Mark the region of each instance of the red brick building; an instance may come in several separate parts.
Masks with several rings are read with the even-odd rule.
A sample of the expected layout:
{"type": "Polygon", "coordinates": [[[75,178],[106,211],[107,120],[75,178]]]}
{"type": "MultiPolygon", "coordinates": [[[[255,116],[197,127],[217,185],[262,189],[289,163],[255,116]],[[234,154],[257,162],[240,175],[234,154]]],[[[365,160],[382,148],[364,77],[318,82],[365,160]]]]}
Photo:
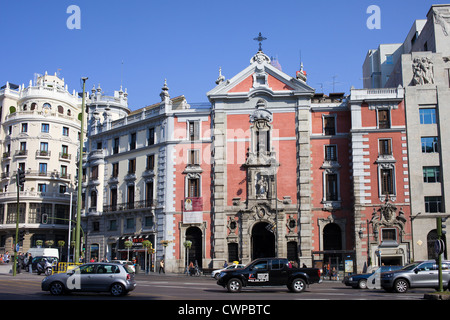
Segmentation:
{"type": "MultiPolygon", "coordinates": [[[[163,87],[161,103],[136,111],[127,118],[113,123],[111,130],[91,136],[92,146],[110,145],[104,167],[114,169],[114,163],[130,171],[130,158],[136,158],[136,171],[107,181],[106,204],[113,203],[114,195],[129,202],[138,198],[153,199],[150,207],[125,206],[126,212],[107,211],[104,224],[112,229],[105,234],[100,232],[101,214],[87,216],[93,222],[98,221],[99,228],[87,237],[94,243],[102,243],[105,236],[113,256],[115,250],[127,255],[129,250],[115,244],[116,238],[125,239],[143,238],[152,240],[157,260],[165,258],[167,271],[181,272],[189,261],[196,261],[201,268],[221,268],[225,262],[239,261],[246,263],[256,258],[274,256],[285,257],[300,264],[335,267],[342,272],[362,271],[371,265],[386,264],[404,264],[409,262],[412,242],[408,184],[409,180],[403,88],[351,90],[349,97],[342,93],[320,94],[307,84],[306,73],[302,70],[292,77],[282,71],[260,50],[242,71],[229,79],[219,75],[217,86],[207,93],[211,104],[190,106],[182,96],[170,99],[167,86],[163,87]],[[120,136],[123,146],[116,154],[113,147],[120,136]],[[137,148],[129,148],[133,136],[137,139],[137,148]]],[[[143,250],[136,247],[133,252],[143,261],[143,250]]],[[[88,183],[99,192],[104,189],[88,183]]]]}

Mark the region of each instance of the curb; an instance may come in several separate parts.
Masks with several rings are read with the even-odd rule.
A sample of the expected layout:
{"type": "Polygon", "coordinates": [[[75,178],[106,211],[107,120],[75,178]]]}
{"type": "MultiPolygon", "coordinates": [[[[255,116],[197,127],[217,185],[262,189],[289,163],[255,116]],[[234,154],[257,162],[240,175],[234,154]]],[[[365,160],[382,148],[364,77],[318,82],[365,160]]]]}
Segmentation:
{"type": "Polygon", "coordinates": [[[429,300],[450,300],[450,294],[442,294],[438,292],[434,293],[424,294],[424,299],[429,300]]]}

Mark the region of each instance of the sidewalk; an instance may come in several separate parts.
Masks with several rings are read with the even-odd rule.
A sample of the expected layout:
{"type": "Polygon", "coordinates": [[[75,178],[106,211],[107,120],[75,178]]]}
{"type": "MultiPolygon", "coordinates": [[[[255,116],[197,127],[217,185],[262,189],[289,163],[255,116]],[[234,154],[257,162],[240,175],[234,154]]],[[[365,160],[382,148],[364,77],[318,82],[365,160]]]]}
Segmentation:
{"type": "Polygon", "coordinates": [[[7,263],[9,264],[0,264],[0,274],[12,274],[12,270],[13,264],[11,263],[7,263]]]}

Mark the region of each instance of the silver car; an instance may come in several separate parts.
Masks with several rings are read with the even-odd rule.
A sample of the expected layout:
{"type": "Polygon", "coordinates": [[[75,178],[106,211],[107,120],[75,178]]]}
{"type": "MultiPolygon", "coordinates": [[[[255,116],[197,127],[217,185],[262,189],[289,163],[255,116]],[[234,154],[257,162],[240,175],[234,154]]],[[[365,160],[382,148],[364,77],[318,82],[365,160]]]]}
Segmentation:
{"type": "Polygon", "coordinates": [[[233,264],[224,268],[212,271],[211,277],[216,278],[214,279],[218,280],[220,273],[225,270],[238,269],[246,268],[244,264],[233,264]]]}
{"type": "MultiPolygon", "coordinates": [[[[430,260],[426,261],[421,261],[410,264],[399,270],[387,272],[381,274],[381,287],[387,291],[393,291],[400,293],[404,293],[410,288],[438,288],[439,286],[438,266],[435,260],[430,260]]],[[[450,261],[442,261],[442,280],[444,289],[450,287],[450,261]]]]}
{"type": "Polygon", "coordinates": [[[53,295],[59,295],[68,292],[109,292],[114,296],[118,296],[123,295],[135,289],[136,285],[134,278],[134,272],[126,265],[111,263],[87,263],[73,269],[65,273],[55,274],[44,278],[41,284],[42,291],[48,291],[53,295]]]}

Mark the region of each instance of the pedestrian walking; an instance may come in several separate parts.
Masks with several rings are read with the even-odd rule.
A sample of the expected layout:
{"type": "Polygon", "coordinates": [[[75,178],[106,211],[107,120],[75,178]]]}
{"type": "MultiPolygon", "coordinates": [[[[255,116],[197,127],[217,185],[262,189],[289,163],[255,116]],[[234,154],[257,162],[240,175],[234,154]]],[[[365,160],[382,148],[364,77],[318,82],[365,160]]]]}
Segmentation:
{"type": "Polygon", "coordinates": [[[5,263],[9,263],[10,259],[10,256],[8,251],[6,251],[6,253],[4,255],[3,259],[5,263]]]}
{"type": "Polygon", "coordinates": [[[160,264],[159,274],[160,272],[161,274],[161,270],[164,274],[165,273],[164,266],[164,259],[161,259],[160,264]]]}
{"type": "Polygon", "coordinates": [[[24,256],[22,252],[19,252],[18,256],[17,267],[17,273],[19,273],[22,271],[20,270],[24,268],[24,256]]]}
{"type": "Polygon", "coordinates": [[[334,266],[332,269],[332,280],[337,280],[337,272],[334,266]]]}
{"type": "Polygon", "coordinates": [[[192,261],[191,261],[189,265],[189,275],[192,276],[194,272],[194,265],[192,261]]]}
{"type": "Polygon", "coordinates": [[[28,253],[27,261],[27,265],[29,273],[32,273],[32,260],[33,258],[31,253],[28,253]]]}

